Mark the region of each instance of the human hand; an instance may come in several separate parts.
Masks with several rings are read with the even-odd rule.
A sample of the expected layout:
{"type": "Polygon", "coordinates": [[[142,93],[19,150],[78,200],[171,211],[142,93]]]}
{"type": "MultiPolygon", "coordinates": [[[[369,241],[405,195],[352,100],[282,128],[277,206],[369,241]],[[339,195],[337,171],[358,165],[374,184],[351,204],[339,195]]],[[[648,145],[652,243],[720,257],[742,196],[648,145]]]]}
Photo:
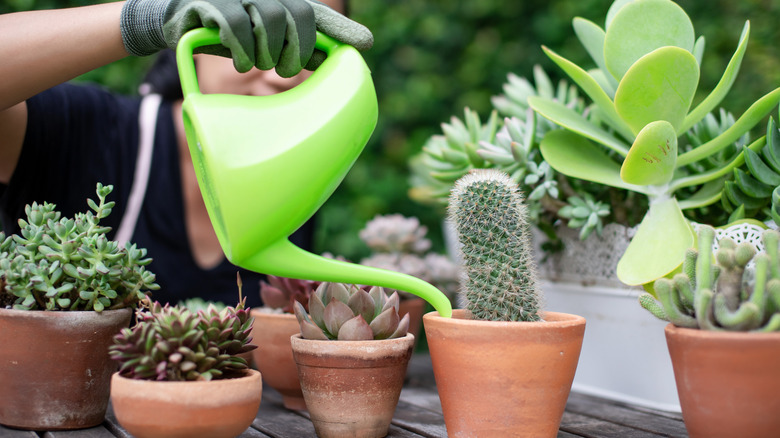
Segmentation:
{"type": "Polygon", "coordinates": [[[222,45],[203,47],[199,51],[232,58],[236,70],[244,73],[254,66],[263,70],[275,69],[282,78],[294,76],[304,68],[313,70],[325,59],[321,52],[315,53],[316,30],[322,32],[344,43],[352,45],[359,50],[366,50],[373,45],[373,36],[366,27],[349,19],[317,0],[128,0],[123,7],[120,24],[124,45],[129,54],[140,56],[146,56],[165,48],[175,48],[180,38],[189,30],[200,27],[218,28],[222,45]]]}

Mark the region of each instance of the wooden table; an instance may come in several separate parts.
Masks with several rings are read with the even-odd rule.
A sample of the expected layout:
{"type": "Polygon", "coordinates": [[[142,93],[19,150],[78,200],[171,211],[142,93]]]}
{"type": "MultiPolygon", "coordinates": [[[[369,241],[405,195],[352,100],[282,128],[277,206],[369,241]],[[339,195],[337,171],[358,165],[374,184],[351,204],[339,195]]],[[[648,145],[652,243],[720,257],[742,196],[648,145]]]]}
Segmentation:
{"type": "MultiPolygon", "coordinates": [[[[569,398],[558,435],[559,438],[592,437],[647,438],[654,437],[687,437],[681,415],[628,405],[572,392],[569,398]]],[[[416,354],[410,363],[406,382],[389,433],[388,437],[447,437],[439,399],[436,390],[429,356],[425,354],[416,354]]],[[[297,438],[316,437],[313,426],[305,412],[289,411],[282,406],[281,396],[271,388],[265,386],[260,409],[252,427],[243,433],[239,438],[297,438]]],[[[132,438],[116,421],[110,409],[106,421],[100,426],[84,430],[61,432],[41,432],[21,431],[0,427],[0,438],[96,438],[132,438]]]]}

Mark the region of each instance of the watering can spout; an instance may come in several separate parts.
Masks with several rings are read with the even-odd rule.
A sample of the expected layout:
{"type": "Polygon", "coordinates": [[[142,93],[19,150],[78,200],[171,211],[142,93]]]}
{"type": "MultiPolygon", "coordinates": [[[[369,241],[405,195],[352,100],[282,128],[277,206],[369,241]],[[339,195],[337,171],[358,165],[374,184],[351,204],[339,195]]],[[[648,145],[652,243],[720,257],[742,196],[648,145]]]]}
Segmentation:
{"type": "Polygon", "coordinates": [[[429,283],[404,274],[329,259],[312,254],[293,245],[288,238],[319,209],[339,185],[364,148],[376,125],[379,108],[369,69],[357,50],[319,33],[316,46],[327,54],[325,61],[307,80],[292,89],[270,96],[244,96],[200,93],[195,72],[193,54],[196,47],[220,44],[219,33],[217,29],[199,28],[189,32],[180,39],[176,54],[184,98],[182,109],[187,142],[200,189],[211,221],[225,255],[235,265],[264,274],[323,281],[381,286],[413,293],[427,300],[444,316],[451,316],[451,305],[445,295],[429,283]]]}
{"type": "Polygon", "coordinates": [[[449,299],[438,289],[432,285],[418,278],[405,274],[377,268],[341,261],[320,256],[304,250],[296,246],[286,239],[282,239],[266,248],[245,262],[244,267],[254,271],[277,276],[292,278],[303,278],[316,281],[371,285],[384,287],[408,292],[423,298],[435,308],[441,316],[450,317],[452,313],[452,308],[449,299]]]}

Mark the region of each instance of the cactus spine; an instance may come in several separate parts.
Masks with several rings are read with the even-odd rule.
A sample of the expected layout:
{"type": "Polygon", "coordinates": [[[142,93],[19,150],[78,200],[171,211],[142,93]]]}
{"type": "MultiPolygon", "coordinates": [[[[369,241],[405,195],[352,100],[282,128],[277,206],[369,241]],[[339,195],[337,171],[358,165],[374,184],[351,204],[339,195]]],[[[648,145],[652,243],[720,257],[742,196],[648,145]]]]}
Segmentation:
{"type": "Polygon", "coordinates": [[[461,247],[464,274],[461,280],[461,293],[466,301],[466,307],[475,319],[501,321],[540,321],[540,299],[537,286],[535,265],[528,236],[527,209],[518,186],[506,173],[493,169],[478,169],[464,176],[455,183],[449,202],[449,216],[454,224],[461,247]]]}
{"type": "Polygon", "coordinates": [[[698,233],[698,250],[690,249],[686,254],[682,273],[676,274],[672,279],[664,278],[658,279],[654,285],[658,300],[646,293],[639,297],[640,304],[658,318],[666,320],[680,327],[737,331],[780,331],[780,260],[778,253],[779,232],[772,230],[766,230],[762,236],[767,253],[756,254],[755,248],[748,243],[735,244],[731,239],[720,239],[718,251],[713,255],[711,250],[715,233],[713,227],[703,226],[698,233]],[[752,259],[755,263],[755,270],[752,276],[746,275],[746,267],[752,259]]]}

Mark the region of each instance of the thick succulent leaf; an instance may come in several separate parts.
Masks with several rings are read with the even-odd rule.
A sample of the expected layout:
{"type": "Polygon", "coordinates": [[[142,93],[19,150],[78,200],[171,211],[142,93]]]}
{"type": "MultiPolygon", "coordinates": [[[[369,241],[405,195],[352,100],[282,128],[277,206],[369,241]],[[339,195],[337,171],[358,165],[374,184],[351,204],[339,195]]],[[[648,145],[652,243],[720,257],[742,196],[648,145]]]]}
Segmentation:
{"type": "Polygon", "coordinates": [[[629,146],[622,142],[603,129],[591,123],[580,114],[560,103],[548,99],[544,99],[537,96],[530,96],[528,100],[529,105],[538,113],[544,117],[565,128],[597,142],[613,150],[623,156],[627,155],[629,146]]]}
{"type": "Polygon", "coordinates": [[[640,285],[652,282],[670,273],[682,264],[686,250],[694,244],[695,234],[689,222],[683,215],[675,199],[668,198],[657,202],[652,202],[635,235],[617,265],[617,277],[624,283],[628,285],[640,285]]]}
{"type": "Polygon", "coordinates": [[[398,312],[400,308],[400,298],[397,292],[393,292],[387,300],[383,306],[382,311],[383,312],[388,309],[391,308],[395,309],[396,312],[398,312]]]}
{"type": "Polygon", "coordinates": [[[621,167],[621,177],[626,183],[641,185],[659,185],[667,183],[672,179],[676,161],[678,145],[674,127],[669,123],[663,120],[659,120],[648,124],[640,131],[621,167]]]}
{"type": "Polygon", "coordinates": [[[723,192],[731,203],[736,206],[742,206],[748,210],[754,210],[762,207],[768,203],[768,199],[757,199],[747,195],[732,181],[726,181],[723,192]]]}
{"type": "Polygon", "coordinates": [[[374,302],[368,293],[362,289],[358,289],[350,298],[347,304],[348,304],[354,315],[361,315],[365,321],[371,321],[375,315],[374,302]]]}
{"type": "Polygon", "coordinates": [[[681,210],[684,210],[703,207],[714,203],[721,199],[725,181],[727,177],[724,177],[708,182],[701,187],[698,191],[677,202],[681,210]]]}
{"type": "Polygon", "coordinates": [[[310,322],[306,321],[298,321],[301,329],[301,335],[304,339],[317,340],[328,340],[328,338],[319,327],[310,322]]]}
{"type": "Polygon", "coordinates": [[[734,169],[735,182],[744,193],[749,196],[755,198],[768,198],[771,196],[773,189],[777,186],[767,185],[762,183],[751,176],[747,173],[740,169],[734,169]]]}
{"type": "Polygon", "coordinates": [[[707,97],[688,114],[678,132],[682,133],[687,131],[694,125],[700,121],[720,103],[730,90],[736,78],[743,58],[747,48],[747,44],[749,36],[749,22],[745,22],[737,49],[728,64],[720,80],[716,86],[707,97]]]}
{"type": "Polygon", "coordinates": [[[392,335],[396,330],[400,321],[397,310],[391,307],[385,310],[381,313],[370,323],[370,327],[373,332],[374,339],[385,339],[392,335]]]}
{"type": "Polygon", "coordinates": [[[620,80],[633,64],[639,59],[649,53],[661,47],[668,46],[677,46],[691,53],[693,48],[695,36],[693,26],[688,16],[680,6],[668,0],[645,0],[625,4],[614,16],[606,30],[604,50],[605,64],[614,77],[620,80]]]}
{"type": "MultiPolygon", "coordinates": [[[[314,293],[310,296],[309,303],[309,314],[312,320],[315,324],[321,328],[325,329],[324,318],[325,305],[322,301],[318,293],[314,293]]],[[[301,305],[302,309],[304,307],[301,305]]]]}
{"type": "Polygon", "coordinates": [[[761,159],[760,155],[747,147],[743,147],[743,152],[745,159],[746,166],[750,171],[751,175],[755,177],[759,182],[775,187],[780,185],[780,175],[773,170],[761,159]]]}
{"type": "Polygon", "coordinates": [[[350,293],[348,289],[351,286],[341,283],[328,283],[328,292],[331,298],[339,301],[345,304],[349,301],[350,293]]]}
{"type": "Polygon", "coordinates": [[[609,28],[615,16],[620,9],[625,5],[632,2],[638,0],[615,0],[612,4],[608,10],[606,17],[605,24],[605,29],[609,28]]]}
{"type": "Polygon", "coordinates": [[[604,51],[605,31],[596,24],[589,20],[577,16],[573,21],[573,28],[578,38],[595,63],[599,70],[604,72],[604,76],[613,90],[617,87],[617,80],[609,73],[604,60],[604,51]]]}
{"type": "Polygon", "coordinates": [[[699,67],[694,57],[689,51],[676,47],[667,46],[657,49],[642,57],[633,64],[619,83],[615,96],[615,107],[618,114],[627,123],[634,133],[637,133],[649,123],[658,120],[665,120],[672,124],[678,134],[692,101],[699,81],[699,67]]]}
{"type": "Polygon", "coordinates": [[[324,319],[325,327],[329,333],[334,336],[337,336],[341,325],[355,316],[350,308],[344,303],[338,300],[334,297],[325,308],[324,315],[324,319]]]}
{"type": "Polygon", "coordinates": [[[544,52],[586,93],[601,110],[607,119],[606,121],[622,135],[626,138],[631,139],[634,135],[631,131],[630,127],[622,120],[615,109],[615,105],[609,96],[587,71],[549,49],[543,46],[544,52]]]}
{"type": "Polygon", "coordinates": [[[361,315],[358,315],[344,323],[338,333],[338,340],[343,341],[349,341],[372,340],[374,339],[374,333],[371,328],[361,315]]]}
{"type": "Polygon", "coordinates": [[[743,135],[750,130],[766,116],[769,112],[773,110],[780,100],[780,87],[762,97],[748,108],[736,122],[720,135],[696,148],[683,154],[678,157],[677,166],[680,167],[697,161],[712,155],[735,142],[743,135]]]}
{"type": "Polygon", "coordinates": [[[698,64],[701,66],[703,55],[705,49],[706,41],[704,36],[699,36],[694,44],[692,53],[694,56],[698,64]]]}
{"type": "Polygon", "coordinates": [[[409,329],[410,317],[407,312],[401,319],[395,331],[388,339],[391,339],[403,337],[407,334],[409,329]]]}
{"type": "Polygon", "coordinates": [[[571,177],[587,180],[614,187],[635,191],[641,193],[648,192],[644,187],[630,184],[622,180],[620,176],[620,165],[607,156],[600,147],[575,133],[564,130],[555,130],[547,133],[540,144],[540,150],[544,159],[552,168],[561,173],[571,177]]]}
{"type": "Polygon", "coordinates": [[[387,300],[387,296],[383,288],[375,286],[369,290],[369,294],[372,299],[374,303],[374,315],[379,315],[382,311],[387,300]]]}

